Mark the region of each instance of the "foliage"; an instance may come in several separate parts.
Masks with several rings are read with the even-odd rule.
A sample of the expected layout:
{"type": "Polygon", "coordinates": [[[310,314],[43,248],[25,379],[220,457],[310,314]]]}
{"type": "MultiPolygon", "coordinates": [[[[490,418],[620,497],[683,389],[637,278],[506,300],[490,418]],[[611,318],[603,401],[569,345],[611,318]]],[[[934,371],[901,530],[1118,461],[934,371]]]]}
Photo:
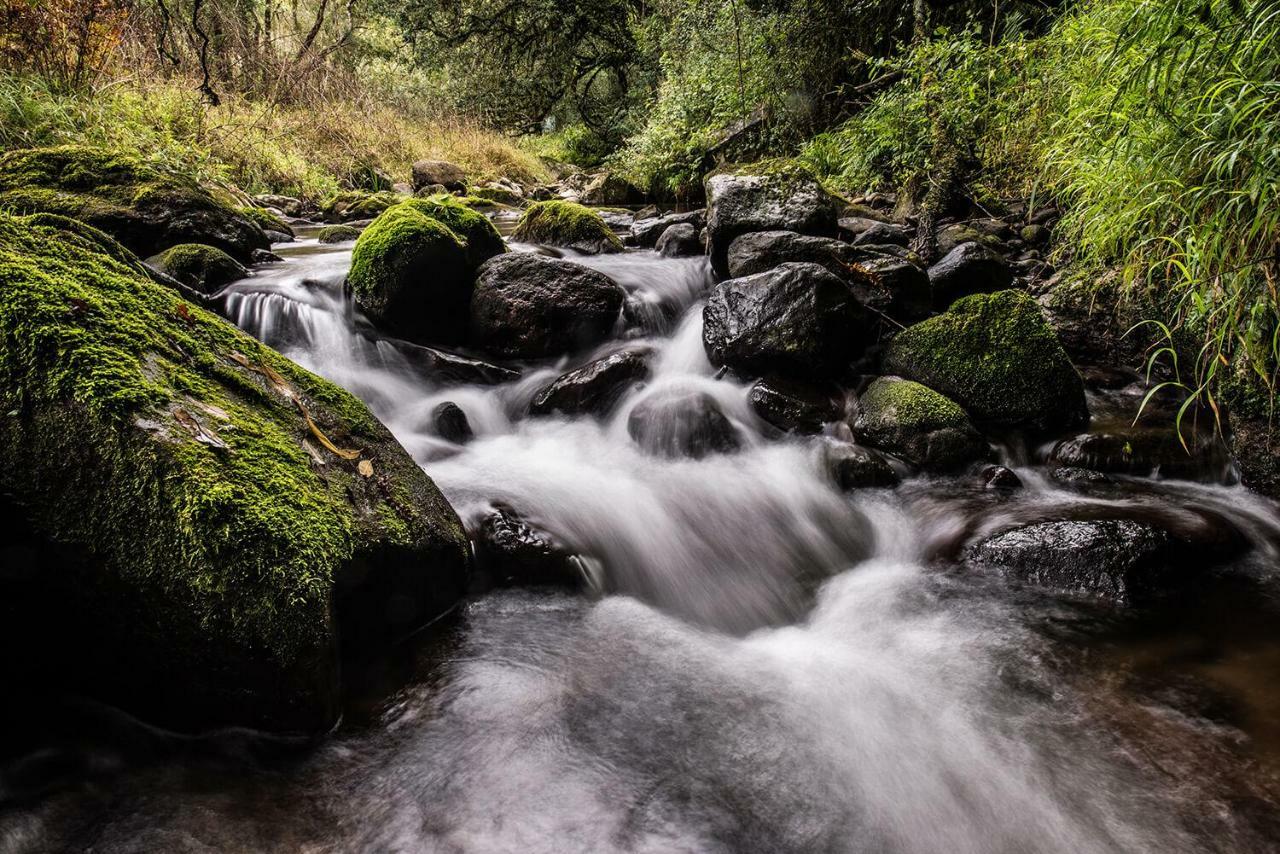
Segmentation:
{"type": "Polygon", "coordinates": [[[1154,328],[1164,343],[1153,355],[1171,362],[1190,403],[1200,397],[1217,411],[1216,399],[1224,381],[1238,382],[1242,375],[1274,395],[1280,301],[1275,290],[1280,261],[1280,69],[1280,3],[1273,0],[1114,0],[1096,4],[1063,25],[1061,36],[1067,106],[1048,144],[1047,169],[1057,193],[1070,204],[1064,226],[1079,249],[1079,263],[1122,264],[1131,287],[1157,287],[1172,297],[1172,310],[1154,328]]]}

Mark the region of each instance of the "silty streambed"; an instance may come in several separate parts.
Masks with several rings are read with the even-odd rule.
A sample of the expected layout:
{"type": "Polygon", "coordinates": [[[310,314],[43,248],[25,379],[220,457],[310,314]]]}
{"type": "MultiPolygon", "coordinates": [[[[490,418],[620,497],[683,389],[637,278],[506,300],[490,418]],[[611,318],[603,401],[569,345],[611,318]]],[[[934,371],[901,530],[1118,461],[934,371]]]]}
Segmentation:
{"type": "MultiPolygon", "coordinates": [[[[825,470],[825,437],[777,438],[750,411],[746,386],[716,375],[700,343],[701,298],[711,279],[704,259],[664,259],[649,251],[573,259],[608,273],[643,304],[643,323],[592,355],[527,367],[519,379],[497,385],[437,385],[396,347],[372,333],[341,295],[351,245],[320,246],[307,236],[225,295],[225,313],[249,332],[365,399],[471,523],[501,501],[585,556],[601,595],[515,589],[481,593],[463,611],[361,674],[344,729],[310,750],[241,731],[185,739],[149,729],[106,710],[90,709],[74,743],[38,745],[0,789],[0,851],[741,852],[1223,852],[1280,850],[1280,637],[1274,593],[1280,528],[1274,506],[1237,487],[1123,478],[1104,489],[1064,489],[1018,453],[1008,455],[1026,488],[1007,496],[986,491],[970,477],[916,478],[893,490],[837,491],[825,470]],[[1248,537],[1252,549],[1192,598],[1126,610],[1009,586],[999,579],[942,566],[932,559],[963,535],[1018,520],[1067,517],[1102,507],[1173,516],[1210,512],[1248,537]],[[649,396],[693,392],[712,395],[738,431],[739,451],[698,460],[669,460],[641,453],[627,432],[628,413],[649,396]],[[558,374],[605,352],[642,343],[655,349],[653,376],[621,401],[607,421],[524,417],[530,397],[558,374]],[[431,413],[446,399],[463,408],[477,436],[462,447],[436,436],[431,413]],[[67,770],[34,775],[54,783],[24,787],[23,770],[44,761],[67,770]]],[[[1092,398],[1099,416],[1136,403],[1137,390],[1092,398]]]]}

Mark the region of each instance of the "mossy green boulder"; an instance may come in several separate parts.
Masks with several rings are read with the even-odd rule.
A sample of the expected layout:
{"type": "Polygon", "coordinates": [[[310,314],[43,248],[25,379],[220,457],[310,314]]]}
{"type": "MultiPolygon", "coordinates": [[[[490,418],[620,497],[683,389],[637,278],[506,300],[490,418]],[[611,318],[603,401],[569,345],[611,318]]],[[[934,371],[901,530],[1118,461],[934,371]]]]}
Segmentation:
{"type": "Polygon", "coordinates": [[[200,244],[180,244],[165,251],[155,261],[156,267],[166,274],[204,294],[212,294],[228,284],[249,274],[248,269],[216,247],[200,244]]]}
{"type": "Polygon", "coordinates": [[[356,240],[361,233],[361,229],[346,225],[330,225],[321,228],[317,234],[317,241],[322,244],[332,244],[356,240]]]}
{"type": "Polygon", "coordinates": [[[361,234],[354,247],[347,282],[359,307],[377,326],[418,343],[459,344],[466,336],[476,268],[484,261],[506,250],[502,239],[487,218],[447,196],[407,199],[384,212],[361,234]]]}
{"type": "Polygon", "coordinates": [[[325,222],[338,223],[371,219],[376,217],[389,208],[403,201],[407,197],[392,191],[381,191],[373,192],[361,190],[350,190],[337,193],[320,206],[320,212],[325,222]]]}
{"type": "Polygon", "coordinates": [[[1001,430],[1024,430],[1039,433],[1066,431],[1088,422],[1083,383],[1034,299],[1023,291],[1005,290],[990,294],[979,294],[957,300],[947,312],[907,328],[894,339],[884,355],[885,371],[918,381],[958,402],[979,427],[1001,430]]]}
{"type": "Polygon", "coordinates": [[[74,642],[55,667],[76,668],[100,696],[153,720],[189,727],[237,723],[279,731],[324,732],[339,718],[340,651],[388,642],[452,607],[465,588],[468,572],[467,544],[459,519],[432,482],[361,402],[145,276],[88,232],[61,229],[47,219],[0,216],[0,490],[36,536],[58,560],[20,585],[21,604],[9,593],[13,575],[0,572],[0,599],[41,627],[41,636],[21,639],[31,655],[74,642]]]}
{"type": "Polygon", "coordinates": [[[570,248],[589,254],[619,252],[624,249],[620,238],[612,231],[599,214],[587,207],[573,202],[550,200],[535,203],[529,206],[522,216],[513,234],[514,239],[524,242],[570,248]]]}
{"type": "Polygon", "coordinates": [[[254,207],[244,207],[239,210],[245,217],[251,220],[266,232],[274,231],[292,237],[296,236],[291,226],[282,219],[264,208],[254,207]]]}
{"type": "Polygon", "coordinates": [[[934,470],[949,469],[985,456],[989,449],[960,406],[941,394],[916,382],[895,377],[884,377],[874,380],[858,399],[858,414],[853,425],[853,433],[862,443],[894,454],[916,467],[934,470]]]}
{"type": "Polygon", "coordinates": [[[68,145],[46,148],[13,150],[0,156],[0,210],[18,214],[44,212],[78,219],[106,232],[136,254],[147,257],[175,244],[196,242],[215,246],[243,262],[249,261],[253,250],[269,248],[269,241],[262,228],[235,208],[229,200],[222,199],[187,177],[163,172],[134,156],[86,146],[68,145]]]}

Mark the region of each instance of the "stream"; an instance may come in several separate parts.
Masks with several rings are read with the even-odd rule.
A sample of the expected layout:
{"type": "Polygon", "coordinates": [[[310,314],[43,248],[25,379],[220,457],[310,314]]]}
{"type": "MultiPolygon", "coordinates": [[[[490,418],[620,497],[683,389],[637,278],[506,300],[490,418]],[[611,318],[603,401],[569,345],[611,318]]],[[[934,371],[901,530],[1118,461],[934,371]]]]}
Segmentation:
{"type": "MultiPolygon", "coordinates": [[[[712,276],[705,258],[666,259],[651,251],[568,258],[611,275],[636,302],[641,323],[592,353],[526,366],[518,379],[498,385],[439,385],[362,321],[341,292],[352,244],[319,245],[306,227],[297,242],[274,247],[286,261],[263,267],[225,292],[224,313],[249,333],[361,397],[437,483],[469,526],[501,502],[584,557],[594,591],[505,588],[484,592],[389,656],[354,673],[345,724],[318,748],[237,730],[186,738],[152,729],[107,708],[78,707],[77,737],[44,747],[77,760],[58,786],[0,803],[0,852],[575,852],[864,852],[868,854],[1092,854],[1280,851],[1280,585],[1280,515],[1274,505],[1240,487],[1122,477],[1103,489],[1069,489],[1047,477],[1032,448],[1001,451],[1025,487],[1011,494],[993,494],[971,475],[911,478],[895,489],[837,490],[827,473],[826,450],[847,428],[812,437],[775,436],[748,406],[748,386],[718,374],[703,352],[700,308],[712,276]],[[1252,547],[1193,596],[1129,609],[1020,587],[935,560],[965,536],[1019,519],[1065,517],[1084,505],[1169,515],[1208,511],[1238,530],[1252,547]],[[628,413],[650,396],[689,392],[711,394],[735,428],[741,449],[696,460],[648,456],[627,435],[628,413]],[[626,346],[654,350],[652,378],[626,395],[606,420],[526,417],[533,394],[563,372],[626,346]],[[459,446],[437,435],[431,413],[446,400],[465,411],[476,438],[459,446]]],[[[1095,419],[1132,417],[1143,392],[1136,387],[1090,397],[1095,419]]]]}

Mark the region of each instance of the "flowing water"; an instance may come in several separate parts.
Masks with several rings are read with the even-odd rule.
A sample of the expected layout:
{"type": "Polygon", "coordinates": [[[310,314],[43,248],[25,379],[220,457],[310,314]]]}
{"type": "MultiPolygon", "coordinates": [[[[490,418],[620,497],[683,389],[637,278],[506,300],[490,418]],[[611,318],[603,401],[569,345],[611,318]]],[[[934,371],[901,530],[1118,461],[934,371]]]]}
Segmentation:
{"type": "MultiPolygon", "coordinates": [[[[1135,479],[1086,493],[1055,486],[1024,452],[1006,452],[1027,487],[1011,496],[984,491],[968,477],[910,480],[898,489],[839,493],[825,472],[824,448],[845,436],[777,438],[749,410],[746,385],[718,376],[701,348],[701,299],[711,279],[704,259],[664,259],[649,251],[577,259],[614,277],[635,300],[642,322],[593,354],[525,367],[520,378],[500,385],[438,385],[399,347],[374,335],[341,294],[351,245],[324,247],[307,238],[278,249],[287,259],[228,289],[224,312],[244,329],[364,398],[472,525],[500,501],[583,556],[596,575],[593,595],[515,589],[484,592],[391,658],[358,671],[345,726],[319,747],[302,747],[241,731],[186,738],[151,730],[107,709],[80,709],[78,737],[42,749],[78,753],[73,772],[33,794],[11,769],[0,792],[0,851],[809,852],[1016,854],[1280,850],[1280,640],[1274,596],[1280,526],[1274,506],[1236,487],[1135,479]],[[1017,520],[1064,517],[1084,507],[1122,508],[1167,519],[1209,518],[1242,531],[1252,550],[1192,599],[1126,611],[1009,586],[937,561],[966,536],[1017,520]],[[714,396],[738,432],[741,451],[697,460],[667,460],[643,454],[627,435],[627,414],[648,396],[698,390],[714,396]],[[607,421],[523,417],[532,394],[560,373],[599,355],[642,343],[656,352],[651,380],[625,397],[607,421]],[[464,409],[477,437],[459,447],[434,434],[432,411],[446,399],[464,409]]],[[[1122,396],[1093,401],[1100,411],[1137,400],[1122,396]]]]}

